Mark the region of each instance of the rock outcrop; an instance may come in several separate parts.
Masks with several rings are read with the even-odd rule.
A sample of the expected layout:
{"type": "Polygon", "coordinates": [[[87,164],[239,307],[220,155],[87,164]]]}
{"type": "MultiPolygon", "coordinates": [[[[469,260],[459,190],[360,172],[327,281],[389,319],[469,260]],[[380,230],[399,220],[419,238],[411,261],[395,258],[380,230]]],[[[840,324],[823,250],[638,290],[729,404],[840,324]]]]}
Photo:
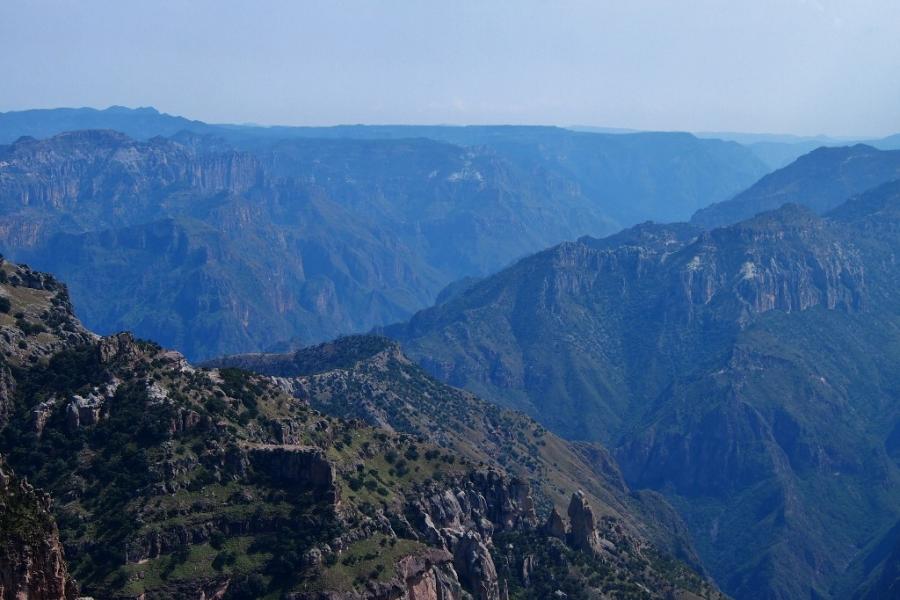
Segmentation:
{"type": "Polygon", "coordinates": [[[461,581],[471,592],[476,600],[500,600],[500,589],[496,569],[489,550],[479,534],[469,530],[457,543],[454,553],[454,565],[459,575],[461,581]]]}
{"type": "Polygon", "coordinates": [[[336,483],[336,475],[334,467],[327,459],[320,449],[313,447],[267,445],[251,447],[247,450],[250,462],[254,468],[269,477],[275,485],[291,488],[301,488],[332,504],[336,504],[339,499],[339,492],[336,483]]]}
{"type": "Polygon", "coordinates": [[[398,565],[399,576],[406,587],[406,597],[401,596],[401,600],[461,600],[464,594],[451,562],[452,557],[447,552],[439,551],[432,551],[421,554],[402,558],[398,565]]]}
{"type": "Polygon", "coordinates": [[[420,533],[431,542],[451,549],[455,547],[456,542],[470,530],[489,538],[495,530],[509,529],[517,527],[533,527],[537,522],[528,484],[517,479],[509,477],[493,469],[475,471],[468,479],[453,487],[433,487],[409,504],[407,512],[420,533]]]}
{"type": "Polygon", "coordinates": [[[500,584],[489,548],[493,534],[497,531],[535,528],[537,521],[529,486],[525,482],[507,476],[493,469],[474,472],[468,479],[454,488],[436,489],[411,503],[407,511],[419,535],[430,543],[446,549],[453,554],[453,565],[464,588],[474,595],[477,600],[499,600],[500,584]]]}
{"type": "Polygon", "coordinates": [[[566,538],[570,546],[587,552],[600,553],[614,548],[613,544],[601,536],[597,529],[593,512],[583,492],[579,491],[572,496],[568,510],[568,515],[571,526],[566,538]]]}
{"type": "Polygon", "coordinates": [[[543,534],[565,541],[567,534],[567,530],[566,525],[561,516],[555,507],[553,507],[550,514],[547,519],[542,528],[543,534]]]}
{"type": "Polygon", "coordinates": [[[54,520],[51,514],[49,497],[15,476],[0,458],[0,600],[74,600],[77,594],[75,582],[69,575],[62,547],[54,520]]]}
{"type": "Polygon", "coordinates": [[[8,421],[12,407],[12,397],[16,388],[16,382],[10,366],[31,365],[45,361],[64,347],[91,342],[97,337],[84,329],[74,314],[66,286],[47,274],[33,270],[27,266],[11,263],[0,257],[0,354],[4,359],[0,365],[0,429],[8,421]]]}
{"type": "Polygon", "coordinates": [[[396,566],[397,576],[386,582],[369,582],[364,591],[339,592],[335,591],[291,593],[284,596],[288,600],[468,600],[473,597],[463,590],[459,582],[459,578],[452,565],[452,556],[445,551],[432,549],[402,558],[396,566]]]}

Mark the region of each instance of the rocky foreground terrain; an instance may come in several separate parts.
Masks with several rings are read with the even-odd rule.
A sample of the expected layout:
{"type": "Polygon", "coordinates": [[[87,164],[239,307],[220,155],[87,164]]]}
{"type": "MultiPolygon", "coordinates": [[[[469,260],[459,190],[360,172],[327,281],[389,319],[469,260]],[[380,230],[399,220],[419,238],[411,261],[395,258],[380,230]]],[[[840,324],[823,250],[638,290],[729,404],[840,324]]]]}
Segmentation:
{"type": "Polygon", "coordinates": [[[666,515],[660,499],[632,497],[617,476],[614,464],[600,448],[569,446],[522,415],[481,411],[482,401],[429,379],[380,337],[308,351],[306,361],[329,360],[301,374],[259,375],[229,366],[195,369],[181,355],[124,333],[100,338],[84,330],[72,313],[65,286],[20,264],[0,264],[0,320],[4,379],[0,428],[2,527],[0,573],[3,598],[74,598],[76,592],[98,598],[286,598],[297,600],[352,598],[420,600],[534,598],[719,598],[717,590],[688,565],[693,553],[676,522],[649,518],[651,510],[666,515]],[[454,422],[428,425],[426,410],[405,412],[419,397],[425,409],[439,398],[470,431],[457,431],[454,422]],[[562,458],[578,465],[571,474],[562,458]],[[485,437],[466,441],[468,433],[485,437]]]}

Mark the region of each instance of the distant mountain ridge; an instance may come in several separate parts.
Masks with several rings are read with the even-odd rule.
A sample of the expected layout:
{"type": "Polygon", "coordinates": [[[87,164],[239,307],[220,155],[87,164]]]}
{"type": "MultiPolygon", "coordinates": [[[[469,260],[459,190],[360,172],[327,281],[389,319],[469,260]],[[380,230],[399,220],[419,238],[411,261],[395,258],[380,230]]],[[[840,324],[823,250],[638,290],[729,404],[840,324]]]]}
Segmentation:
{"type": "Polygon", "coordinates": [[[821,214],[836,207],[851,197],[889,181],[900,178],[900,150],[880,150],[868,145],[858,144],[853,146],[830,148],[820,148],[802,156],[789,165],[765,176],[752,186],[729,200],[713,204],[696,212],[691,219],[692,224],[707,228],[730,224],[751,217],[757,213],[777,208],[786,202],[804,205],[821,214]]]}
{"type": "Polygon", "coordinates": [[[605,216],[623,227],[647,219],[662,221],[684,220],[694,211],[713,201],[724,200],[745,187],[769,170],[751,151],[734,142],[699,138],[684,132],[634,132],[619,134],[570,130],[558,127],[506,125],[486,126],[380,125],[294,126],[268,126],[209,124],[161,113],[152,108],[130,109],[111,106],[107,109],[50,109],[0,113],[0,143],[10,143],[23,136],[42,138],[77,129],[115,129],[143,141],[158,136],[170,137],[182,132],[216,136],[242,149],[259,150],[275,142],[301,139],[388,140],[424,138],[464,147],[489,146],[506,158],[526,169],[551,169],[568,178],[595,202],[605,203],[605,216]],[[668,187],[668,197],[661,197],[661,189],[668,187]],[[627,157],[623,164],[615,162],[618,156],[627,157]]]}
{"type": "Polygon", "coordinates": [[[202,126],[150,111],[87,111],[91,119],[133,116],[132,131],[142,132],[142,140],[109,130],[70,131],[45,140],[22,138],[0,150],[0,250],[70,280],[73,297],[88,324],[105,333],[128,328],[186,352],[192,359],[265,348],[290,338],[302,345],[400,320],[432,302],[442,288],[462,278],[483,276],[541,248],[588,233],[600,235],[616,230],[618,221],[688,213],[711,197],[726,197],[755,179],[765,169],[737,144],[699,140],[686,134],[595,135],[542,127],[422,127],[270,128],[202,126]],[[185,126],[201,128],[202,134],[183,130],[167,138],[154,132],[185,126]]]}
{"type": "Polygon", "coordinates": [[[112,106],[105,109],[85,108],[69,108],[37,109],[0,113],[0,144],[9,144],[23,137],[31,137],[41,139],[52,137],[64,132],[89,129],[110,129],[119,131],[133,138],[148,139],[157,136],[170,136],[183,131],[203,132],[210,127],[202,122],[162,113],[151,107],[131,108],[119,106],[112,106]]]}

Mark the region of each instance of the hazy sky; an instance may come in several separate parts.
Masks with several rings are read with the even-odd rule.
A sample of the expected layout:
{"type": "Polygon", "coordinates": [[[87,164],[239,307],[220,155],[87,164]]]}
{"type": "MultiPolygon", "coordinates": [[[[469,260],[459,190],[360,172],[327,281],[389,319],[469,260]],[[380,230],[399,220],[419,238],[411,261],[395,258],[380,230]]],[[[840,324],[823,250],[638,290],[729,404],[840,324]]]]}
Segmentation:
{"type": "Polygon", "coordinates": [[[900,131],[900,0],[632,0],[610,1],[370,0],[346,1],[110,0],[0,0],[0,110],[64,106],[152,105],[164,111],[209,121],[296,124],[374,123],[516,123],[577,124],[665,130],[781,132],[876,136],[900,131]]]}

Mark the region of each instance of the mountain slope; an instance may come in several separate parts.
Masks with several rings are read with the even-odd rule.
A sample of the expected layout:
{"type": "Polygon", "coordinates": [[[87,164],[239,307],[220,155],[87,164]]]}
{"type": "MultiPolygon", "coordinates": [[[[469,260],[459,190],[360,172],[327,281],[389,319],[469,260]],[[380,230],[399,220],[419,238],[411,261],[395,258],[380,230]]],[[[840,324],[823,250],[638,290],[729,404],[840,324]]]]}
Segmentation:
{"type": "Polygon", "coordinates": [[[793,203],[805,206],[820,214],[836,207],[851,197],[891,180],[900,178],[900,150],[881,150],[862,144],[853,146],[832,148],[819,148],[799,158],[789,165],[765,176],[752,186],[731,199],[711,205],[696,212],[690,221],[697,226],[709,228],[735,223],[761,212],[775,209],[786,203],[793,203]]]}
{"type": "Polygon", "coordinates": [[[637,535],[651,538],[658,546],[695,565],[699,561],[675,516],[653,493],[633,494],[627,489],[615,462],[606,449],[596,444],[569,444],[520,413],[500,409],[466,392],[445,385],[431,378],[405,356],[395,342],[376,336],[352,336],[285,354],[255,354],[231,356],[208,363],[220,367],[235,367],[289,379],[295,396],[327,414],[364,420],[372,425],[419,436],[471,461],[504,469],[531,483],[537,507],[548,513],[552,507],[564,513],[572,494],[580,490],[585,491],[602,513],[620,520],[637,535]]]}
{"type": "MultiPolygon", "coordinates": [[[[719,598],[717,591],[686,567],[656,550],[634,526],[643,518],[630,513],[613,514],[596,496],[572,495],[569,514],[572,525],[548,531],[538,526],[531,484],[496,462],[478,465],[472,458],[482,451],[474,447],[443,448],[417,436],[324,415],[289,393],[298,383],[253,374],[233,368],[195,369],[179,354],[125,334],[98,338],[83,331],[65,301],[65,289],[50,277],[4,262],[0,297],[15,321],[3,321],[1,339],[18,342],[6,347],[1,360],[11,376],[2,398],[8,410],[0,431],[0,450],[12,466],[51,494],[60,539],[84,593],[104,598],[251,598],[411,600],[527,598],[534,588],[529,582],[513,581],[502,568],[524,562],[566,579],[565,588],[578,595],[719,598]],[[503,535],[502,554],[492,539],[503,535]]],[[[58,559],[52,568],[31,562],[37,578],[66,571],[58,559]]],[[[2,575],[27,566],[19,554],[8,556],[14,563],[2,575]]],[[[512,431],[496,435],[507,440],[516,436],[512,431]]]]}
{"type": "Polygon", "coordinates": [[[724,590],[740,598],[825,596],[863,548],[896,521],[900,480],[894,447],[898,420],[896,360],[900,359],[900,306],[897,301],[898,277],[893,258],[900,247],[900,186],[891,183],[851,201],[822,219],[800,206],[788,206],[735,225],[703,232],[684,226],[643,225],[604,240],[583,239],[542,252],[473,285],[445,303],[417,314],[409,323],[387,328],[425,368],[445,380],[530,414],[564,437],[602,441],[614,446],[628,485],[659,490],[676,506],[693,532],[700,554],[724,590]]]}

